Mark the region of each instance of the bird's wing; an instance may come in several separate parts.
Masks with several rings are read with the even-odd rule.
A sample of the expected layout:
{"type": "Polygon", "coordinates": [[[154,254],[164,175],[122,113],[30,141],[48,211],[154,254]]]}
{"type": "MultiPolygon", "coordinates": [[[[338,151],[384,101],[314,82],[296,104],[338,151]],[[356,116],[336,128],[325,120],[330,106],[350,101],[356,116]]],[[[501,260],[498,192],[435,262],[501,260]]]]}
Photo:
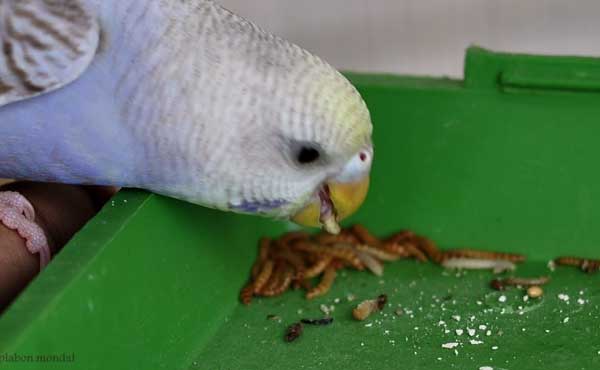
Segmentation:
{"type": "Polygon", "coordinates": [[[49,92],[59,88],[77,79],[91,63],[98,47],[100,30],[97,18],[93,11],[87,7],[83,0],[0,0],[0,107],[9,103],[49,92]]]}

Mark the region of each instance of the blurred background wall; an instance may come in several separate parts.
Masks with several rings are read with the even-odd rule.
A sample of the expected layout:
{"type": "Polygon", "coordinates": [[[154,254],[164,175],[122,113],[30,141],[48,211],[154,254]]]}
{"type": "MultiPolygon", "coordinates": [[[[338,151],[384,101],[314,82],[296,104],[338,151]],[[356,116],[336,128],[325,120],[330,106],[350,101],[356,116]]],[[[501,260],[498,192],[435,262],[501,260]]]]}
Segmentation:
{"type": "Polygon", "coordinates": [[[260,25],[271,32],[284,37],[319,55],[340,69],[422,75],[462,77],[464,49],[469,45],[474,44],[499,51],[600,56],[600,0],[217,0],[222,5],[260,25]]]}

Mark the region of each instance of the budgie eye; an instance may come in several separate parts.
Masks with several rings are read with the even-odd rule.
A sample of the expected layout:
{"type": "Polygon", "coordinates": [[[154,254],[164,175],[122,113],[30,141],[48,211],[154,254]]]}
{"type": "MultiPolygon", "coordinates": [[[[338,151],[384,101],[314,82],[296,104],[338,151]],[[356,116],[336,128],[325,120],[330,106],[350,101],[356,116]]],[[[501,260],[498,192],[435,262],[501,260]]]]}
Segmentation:
{"type": "Polygon", "coordinates": [[[303,164],[308,164],[312,163],[316,161],[320,158],[320,153],[316,148],[304,146],[299,149],[297,156],[297,159],[298,163],[303,164]]]}

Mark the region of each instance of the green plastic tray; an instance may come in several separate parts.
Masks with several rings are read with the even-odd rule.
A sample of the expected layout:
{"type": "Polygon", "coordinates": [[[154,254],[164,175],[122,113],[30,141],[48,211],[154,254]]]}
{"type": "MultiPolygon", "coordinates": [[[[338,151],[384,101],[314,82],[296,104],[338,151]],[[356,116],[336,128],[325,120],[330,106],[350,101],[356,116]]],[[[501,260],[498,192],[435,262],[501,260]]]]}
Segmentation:
{"type": "Polygon", "coordinates": [[[408,260],[387,264],[384,277],[349,271],[340,276],[328,296],[307,302],[297,290],[272,299],[257,299],[248,307],[238,304],[238,291],[246,280],[256,252],[256,241],[262,235],[277,236],[291,225],[265,219],[217,212],[136,190],[123,190],[80,232],[0,319],[0,365],[10,368],[75,369],[477,369],[487,366],[498,369],[600,369],[600,277],[565,268],[550,272],[546,262],[557,255],[600,256],[600,174],[595,165],[600,155],[600,59],[511,55],[471,48],[466,55],[465,81],[380,75],[347,74],[369,104],[374,124],[375,157],[370,194],[364,206],[347,224],[359,221],[380,236],[407,227],[430,237],[444,247],[469,247],[525,253],[530,260],[515,273],[524,277],[550,273],[552,280],[542,300],[523,302],[521,291],[495,292],[488,287],[492,272],[448,272],[437,266],[408,260]],[[284,328],[301,317],[321,317],[320,305],[335,306],[333,325],[308,328],[295,343],[283,343],[284,328]],[[350,310],[358,301],[387,292],[390,304],[384,311],[361,323],[351,320],[350,310]],[[442,344],[459,343],[455,349],[442,348],[442,344]],[[282,320],[266,320],[268,314],[278,315],[282,320]]]}

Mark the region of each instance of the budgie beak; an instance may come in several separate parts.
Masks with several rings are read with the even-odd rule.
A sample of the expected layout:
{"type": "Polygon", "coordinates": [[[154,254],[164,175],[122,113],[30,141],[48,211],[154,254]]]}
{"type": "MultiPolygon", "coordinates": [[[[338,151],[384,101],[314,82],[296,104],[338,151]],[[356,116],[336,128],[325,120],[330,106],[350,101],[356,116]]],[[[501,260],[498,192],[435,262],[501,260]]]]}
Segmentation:
{"type": "Polygon", "coordinates": [[[370,181],[369,176],[373,154],[373,147],[368,147],[357,154],[345,165],[339,175],[327,181],[321,186],[308,204],[290,219],[303,226],[312,227],[323,227],[328,233],[337,234],[340,229],[338,222],[351,215],[359,209],[366,197],[370,181]]]}
{"type": "Polygon", "coordinates": [[[339,226],[337,222],[342,220],[356,212],[365,200],[369,186],[369,176],[367,175],[357,181],[343,183],[341,182],[328,182],[319,189],[318,194],[312,201],[299,212],[292,217],[292,221],[303,226],[312,227],[322,227],[327,231],[336,235],[339,231],[339,226]]]}

